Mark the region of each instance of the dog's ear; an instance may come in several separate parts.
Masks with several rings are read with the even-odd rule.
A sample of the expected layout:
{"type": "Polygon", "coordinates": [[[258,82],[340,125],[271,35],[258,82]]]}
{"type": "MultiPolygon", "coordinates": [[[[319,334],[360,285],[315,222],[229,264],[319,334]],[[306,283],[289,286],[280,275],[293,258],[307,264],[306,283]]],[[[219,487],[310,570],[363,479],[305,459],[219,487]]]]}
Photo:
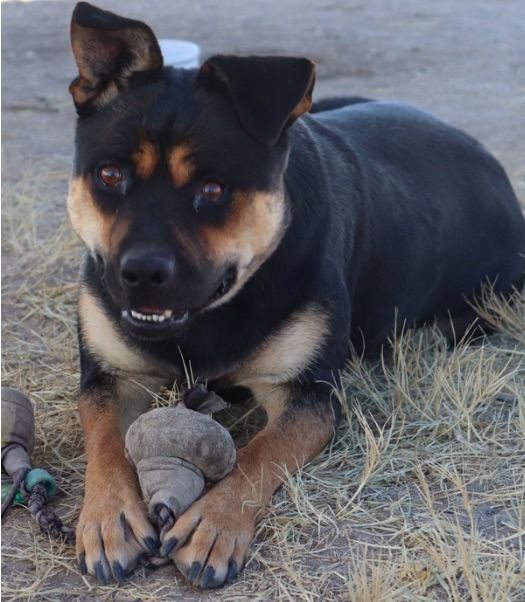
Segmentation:
{"type": "Polygon", "coordinates": [[[243,57],[220,55],[208,59],[201,67],[197,80],[202,87],[210,91],[224,91],[231,97],[240,121],[247,132],[260,142],[270,146],[276,143],[283,131],[301,115],[309,110],[312,103],[312,93],[315,81],[315,66],[309,59],[288,57],[243,57]]]}
{"type": "Polygon", "coordinates": [[[96,109],[113,99],[119,92],[127,87],[131,75],[145,71],[160,70],[163,65],[162,55],[156,38],[151,29],[142,22],[124,18],[107,11],[102,10],[85,2],[79,2],[74,9],[71,25],[71,43],[73,52],[79,71],[79,76],[71,83],[69,90],[72,95],[78,112],[96,109]]]}

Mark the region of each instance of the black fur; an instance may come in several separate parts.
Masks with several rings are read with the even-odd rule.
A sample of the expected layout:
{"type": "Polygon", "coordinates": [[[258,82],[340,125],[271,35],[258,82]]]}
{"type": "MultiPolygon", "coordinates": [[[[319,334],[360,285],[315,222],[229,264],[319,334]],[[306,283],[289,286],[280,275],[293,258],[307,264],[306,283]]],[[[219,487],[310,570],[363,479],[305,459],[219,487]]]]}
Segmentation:
{"type": "MultiPolygon", "coordinates": [[[[224,306],[202,314],[183,334],[157,342],[141,342],[129,337],[130,344],[144,345],[153,356],[177,363],[179,345],[199,372],[214,377],[247,354],[267,333],[289,315],[292,310],[312,299],[330,305],[334,314],[334,336],[338,341],[338,369],[346,355],[348,340],[358,349],[374,350],[387,339],[396,326],[420,324],[442,317],[459,315],[470,308],[469,303],[485,283],[495,283],[496,292],[506,295],[523,284],[525,227],[519,206],[503,169],[475,140],[429,115],[408,106],[388,103],[368,102],[302,117],[274,149],[237,147],[243,136],[230,132],[235,117],[216,123],[215,139],[222,149],[215,170],[231,181],[237,179],[240,187],[265,185],[272,180],[271,154],[283,163],[288,145],[291,149],[284,181],[292,217],[282,244],[235,298],[224,306]]],[[[123,111],[118,118],[110,111],[78,125],[76,170],[81,173],[107,153],[115,136],[115,155],[125,154],[126,130],[133,132],[133,111],[123,111]]],[[[164,82],[132,92],[119,102],[130,105],[134,96],[151,99],[151,118],[146,107],[136,121],[152,121],[151,128],[162,133],[163,123],[175,123],[182,132],[192,124],[178,124],[177,87],[181,75],[167,70],[164,82]]],[[[121,308],[112,303],[101,271],[92,257],[87,258],[85,277],[91,289],[104,300],[109,314],[118,322],[121,308]]],[[[154,216],[136,225],[153,233],[163,227],[154,216]]],[[[146,194],[162,196],[162,184],[154,182],[146,194]]],[[[185,106],[184,112],[192,116],[199,111],[185,106]]],[[[103,209],[113,210],[109,200],[103,209]]],[[[191,72],[184,77],[193,84],[191,72]]]]}

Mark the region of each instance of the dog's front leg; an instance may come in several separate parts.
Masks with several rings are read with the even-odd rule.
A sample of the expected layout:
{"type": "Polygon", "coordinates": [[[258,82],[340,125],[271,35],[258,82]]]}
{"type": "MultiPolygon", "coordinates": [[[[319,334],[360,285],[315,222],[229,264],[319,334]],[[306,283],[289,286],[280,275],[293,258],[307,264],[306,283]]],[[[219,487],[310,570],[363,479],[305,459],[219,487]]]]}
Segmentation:
{"type": "Polygon", "coordinates": [[[88,463],[86,472],[84,503],[77,529],[77,552],[82,572],[95,573],[103,585],[112,575],[121,583],[124,579],[124,575],[133,568],[142,552],[155,552],[158,546],[156,532],[148,519],[137,479],[125,455],[124,442],[126,430],[134,419],[147,409],[152,397],[145,387],[156,383],[145,381],[142,385],[113,376],[99,374],[80,392],[79,407],[88,463]]]}
{"type": "Polygon", "coordinates": [[[318,454],[333,436],[336,420],[331,401],[331,390],[329,385],[316,384],[308,386],[281,385],[268,387],[270,403],[263,404],[268,413],[268,425],[246,446],[238,451],[236,468],[190,508],[164,537],[161,554],[170,555],[189,581],[202,587],[220,586],[233,580],[246,561],[256,523],[262,516],[273,493],[289,473],[296,470],[318,454]]]}

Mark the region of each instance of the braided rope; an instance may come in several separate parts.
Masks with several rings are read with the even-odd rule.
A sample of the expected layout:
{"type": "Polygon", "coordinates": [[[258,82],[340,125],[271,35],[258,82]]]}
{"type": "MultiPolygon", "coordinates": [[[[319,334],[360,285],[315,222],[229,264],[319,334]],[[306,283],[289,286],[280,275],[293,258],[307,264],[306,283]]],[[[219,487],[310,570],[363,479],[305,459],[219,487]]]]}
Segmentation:
{"type": "Polygon", "coordinates": [[[30,492],[27,488],[25,482],[22,482],[20,490],[32,516],[43,531],[54,537],[63,539],[68,543],[74,543],[75,539],[75,530],[62,524],[62,520],[56,515],[54,511],[46,507],[49,499],[47,491],[42,483],[36,483],[30,492]]]}

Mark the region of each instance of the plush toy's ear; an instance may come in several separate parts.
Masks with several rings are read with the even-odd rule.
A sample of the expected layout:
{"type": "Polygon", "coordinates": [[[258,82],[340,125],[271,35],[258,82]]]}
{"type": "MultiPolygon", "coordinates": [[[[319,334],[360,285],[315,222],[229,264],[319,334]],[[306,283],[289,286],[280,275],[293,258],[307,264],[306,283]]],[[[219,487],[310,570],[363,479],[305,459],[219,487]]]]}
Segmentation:
{"type": "Polygon", "coordinates": [[[312,102],[312,93],[315,81],[315,65],[306,58],[278,57],[243,57],[220,55],[211,58],[202,65],[198,75],[198,81],[202,87],[210,91],[225,91],[230,96],[243,127],[258,141],[267,145],[275,144],[284,130],[289,126],[301,115],[309,110],[312,102]]]}
{"type": "Polygon", "coordinates": [[[79,2],[74,9],[71,25],[71,41],[73,53],[79,70],[79,75],[71,84],[69,88],[78,111],[97,108],[112,100],[119,92],[127,87],[130,76],[138,72],[162,69],[163,63],[162,55],[156,38],[151,29],[142,22],[124,18],[91,5],[85,2],[79,2]]]}

